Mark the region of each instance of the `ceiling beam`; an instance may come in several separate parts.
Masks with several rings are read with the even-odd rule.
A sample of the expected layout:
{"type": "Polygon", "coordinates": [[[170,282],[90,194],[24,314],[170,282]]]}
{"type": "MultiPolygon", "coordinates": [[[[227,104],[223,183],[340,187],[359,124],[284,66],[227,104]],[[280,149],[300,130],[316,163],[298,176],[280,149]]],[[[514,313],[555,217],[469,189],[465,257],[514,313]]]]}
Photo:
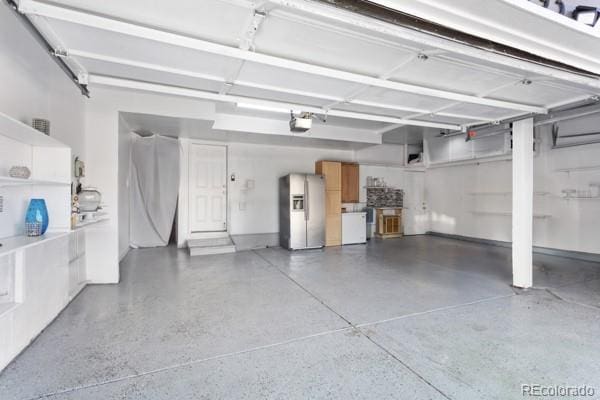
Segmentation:
{"type": "Polygon", "coordinates": [[[371,121],[429,127],[444,129],[460,129],[459,125],[436,123],[427,121],[409,120],[404,119],[371,114],[351,112],[340,110],[325,110],[318,107],[309,106],[298,104],[266,100],[248,97],[208,92],[200,90],[131,80],[98,75],[90,75],[88,78],[91,85],[99,85],[131,89],[170,95],[201,99],[219,102],[234,103],[242,103],[251,104],[264,107],[288,109],[297,112],[308,112],[316,114],[371,121]]]}
{"type": "MultiPolygon", "coordinates": [[[[347,101],[341,97],[307,91],[285,88],[280,86],[268,85],[237,79],[230,82],[232,85],[260,89],[330,101],[333,103],[326,106],[327,107],[343,103],[359,105],[387,110],[392,110],[415,113],[420,113],[423,115],[433,114],[446,117],[480,121],[486,119],[484,116],[441,112],[436,113],[432,110],[397,105],[386,103],[374,102],[356,99],[347,101]]],[[[172,67],[117,57],[110,56],[76,49],[66,49],[64,55],[69,58],[81,58],[129,66],[167,73],[212,81],[225,84],[227,80],[219,76],[213,75],[172,67]]],[[[385,112],[382,110],[376,110],[379,112],[385,112]]]]}
{"type": "Polygon", "coordinates": [[[218,76],[179,68],[161,65],[128,59],[120,57],[116,57],[77,49],[69,49],[64,50],[64,57],[71,58],[81,58],[109,63],[124,65],[134,67],[184,76],[207,80],[217,82],[225,83],[226,79],[218,76]]]}
{"type": "Polygon", "coordinates": [[[482,98],[450,91],[436,89],[381,79],[373,77],[268,55],[210,42],[195,38],[106,17],[31,0],[21,0],[19,4],[19,11],[26,14],[39,15],[72,23],[150,40],[180,47],[184,47],[223,56],[320,76],[410,93],[462,102],[481,104],[489,106],[538,113],[547,113],[547,108],[493,99],[482,98]]]}

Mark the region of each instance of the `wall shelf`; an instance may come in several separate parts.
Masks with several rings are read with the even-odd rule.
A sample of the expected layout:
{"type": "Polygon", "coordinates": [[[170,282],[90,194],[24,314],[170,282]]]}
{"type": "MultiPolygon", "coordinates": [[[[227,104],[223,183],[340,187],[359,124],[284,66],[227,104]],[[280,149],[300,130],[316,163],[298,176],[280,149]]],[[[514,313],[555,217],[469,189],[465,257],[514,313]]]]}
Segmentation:
{"type": "MultiPolygon", "coordinates": [[[[471,211],[472,214],[479,215],[487,215],[506,216],[512,216],[512,212],[506,212],[486,211],[471,211]]],[[[534,213],[533,218],[540,219],[545,219],[550,218],[553,216],[546,214],[535,214],[534,213]]]]}
{"type": "Polygon", "coordinates": [[[76,224],[74,228],[75,230],[80,229],[85,227],[103,222],[108,220],[110,218],[107,216],[103,216],[92,220],[81,222],[76,224]]]}
{"type": "Polygon", "coordinates": [[[0,134],[10,138],[16,141],[34,146],[45,147],[69,148],[70,147],[57,140],[45,134],[22,122],[10,117],[7,115],[0,112],[0,134]]]}
{"type": "Polygon", "coordinates": [[[64,232],[49,232],[41,236],[34,237],[30,237],[23,235],[11,237],[0,239],[0,244],[3,244],[0,248],[0,256],[1,256],[20,250],[48,241],[66,236],[70,233],[66,231],[64,232]]]}
{"type": "Polygon", "coordinates": [[[16,308],[20,305],[20,303],[14,302],[11,302],[7,303],[0,303],[0,317],[1,317],[5,314],[10,312],[16,308]]]}
{"type": "MultiPolygon", "coordinates": [[[[33,195],[37,198],[42,198],[46,201],[49,217],[48,232],[63,230],[70,227],[72,159],[70,147],[53,137],[46,135],[30,126],[0,112],[0,147],[2,147],[2,157],[0,157],[0,189],[11,191],[10,198],[11,204],[26,204],[33,195]],[[28,167],[32,176],[28,179],[17,178],[8,176],[11,168],[16,165],[28,167]]],[[[24,234],[23,215],[16,207],[1,215],[2,225],[2,236],[17,236],[24,234]]],[[[5,239],[0,239],[0,243],[4,243],[5,239]]],[[[0,246],[0,253],[5,250],[0,246]]]]}
{"type": "Polygon", "coordinates": [[[561,199],[566,200],[600,200],[600,196],[596,196],[598,197],[561,197],[561,199]]]}
{"type": "Polygon", "coordinates": [[[470,192],[469,195],[474,196],[508,196],[512,194],[512,192],[470,192]]]}
{"type": "Polygon", "coordinates": [[[10,312],[16,308],[20,305],[20,303],[14,302],[8,302],[4,303],[0,303],[0,317],[1,317],[6,313],[10,312]]]}
{"type": "Polygon", "coordinates": [[[72,184],[69,182],[65,182],[46,180],[29,179],[15,178],[10,177],[0,176],[0,187],[15,186],[40,185],[38,186],[69,186],[72,184]]]}
{"type": "MultiPolygon", "coordinates": [[[[476,196],[508,196],[512,195],[512,192],[470,192],[469,195],[476,196]]],[[[533,195],[540,196],[545,196],[550,195],[550,192],[537,191],[533,193],[535,194],[533,195]]]]}
{"type": "Polygon", "coordinates": [[[566,173],[577,172],[587,171],[600,170],[600,165],[594,165],[590,166],[577,167],[569,168],[564,168],[555,170],[555,172],[562,172],[566,173]]]}

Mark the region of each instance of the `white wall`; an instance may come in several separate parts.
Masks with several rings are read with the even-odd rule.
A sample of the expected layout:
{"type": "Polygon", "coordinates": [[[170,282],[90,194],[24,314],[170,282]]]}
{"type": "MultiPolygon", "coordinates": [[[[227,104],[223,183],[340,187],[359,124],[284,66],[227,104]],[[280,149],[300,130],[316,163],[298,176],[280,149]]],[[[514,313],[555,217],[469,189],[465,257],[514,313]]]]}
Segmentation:
{"type": "Polygon", "coordinates": [[[353,151],[316,148],[262,145],[238,143],[227,143],[181,140],[183,151],[180,192],[178,227],[178,245],[183,246],[190,234],[187,222],[188,218],[188,181],[187,170],[190,142],[227,145],[228,163],[228,177],[235,173],[236,181],[228,180],[228,232],[233,235],[268,233],[275,233],[279,231],[278,210],[278,186],[280,177],[292,172],[314,173],[316,161],[324,159],[353,161],[353,151]],[[254,190],[245,190],[247,180],[254,180],[254,190]]]}
{"type": "Polygon", "coordinates": [[[230,182],[229,190],[230,220],[230,233],[235,235],[251,233],[271,233],[279,231],[278,210],[278,192],[279,178],[292,172],[309,173],[315,173],[315,162],[322,159],[341,160],[352,160],[353,152],[333,149],[301,148],[232,143],[229,147],[229,175],[236,173],[236,182],[230,182]],[[244,190],[247,179],[255,180],[255,188],[251,190],[244,190]],[[240,209],[245,205],[245,210],[240,209]]]}
{"type": "Polygon", "coordinates": [[[123,117],[119,114],[118,129],[118,176],[119,182],[118,205],[119,231],[119,260],[122,260],[127,254],[129,250],[130,236],[130,188],[129,184],[130,176],[130,161],[132,133],[129,127],[123,117]]]}
{"type": "MultiPolygon", "coordinates": [[[[565,200],[561,198],[561,190],[569,188],[584,190],[588,188],[589,183],[600,182],[600,170],[567,173],[555,171],[561,168],[596,165],[600,165],[600,144],[552,150],[549,128],[540,132],[541,143],[540,151],[534,160],[534,191],[539,192],[534,198],[534,214],[551,216],[547,218],[534,218],[534,245],[565,250],[600,253],[600,242],[598,238],[600,231],[600,200],[565,200]]],[[[511,161],[497,161],[495,162],[428,169],[426,173],[426,197],[429,207],[431,231],[504,241],[511,241],[511,217],[502,215],[479,215],[472,212],[511,212],[511,161]],[[472,195],[481,192],[503,193],[498,195],[488,194],[472,195]]],[[[560,125],[565,134],[597,130],[600,119],[586,119],[560,125]]]]}
{"type": "Polygon", "coordinates": [[[0,8],[0,70],[3,76],[0,94],[0,111],[29,125],[32,118],[43,118],[51,121],[50,135],[71,146],[73,156],[84,156],[84,113],[85,99],[77,88],[24,27],[4,2],[0,8]]]}
{"type": "MultiPolygon", "coordinates": [[[[87,101],[85,123],[87,159],[87,183],[96,187],[101,191],[106,209],[109,215],[109,221],[89,228],[87,234],[88,277],[92,283],[115,283],[119,281],[120,238],[123,251],[127,235],[119,236],[119,231],[126,228],[126,210],[119,210],[124,207],[126,197],[122,195],[128,190],[125,177],[128,173],[128,162],[126,174],[120,174],[125,166],[125,147],[119,151],[120,138],[119,131],[119,112],[144,113],[185,118],[210,119],[214,117],[214,104],[207,102],[176,97],[94,87],[92,91],[92,98],[87,101]],[[122,221],[119,217],[119,212],[123,217],[122,221]],[[119,192],[123,197],[119,198],[119,192]]],[[[127,143],[121,140],[122,146],[127,143]]]]}
{"type": "MultiPolygon", "coordinates": [[[[84,115],[85,99],[77,88],[54,62],[47,53],[33,38],[7,6],[4,2],[0,6],[0,70],[3,77],[0,92],[0,112],[30,125],[32,118],[44,118],[51,122],[50,135],[72,147],[72,155],[85,159],[84,115]]],[[[23,223],[25,211],[30,198],[36,195],[34,187],[20,187],[0,188],[0,196],[4,196],[4,212],[0,213],[0,237],[14,236],[23,233],[23,223]]],[[[10,165],[27,165],[27,160],[31,158],[29,147],[7,139],[0,139],[0,154],[1,159],[0,174],[7,175],[10,165]],[[20,152],[19,148],[24,150],[27,154],[20,152]]]]}
{"type": "Polygon", "coordinates": [[[404,145],[390,144],[383,144],[371,146],[355,151],[355,160],[360,163],[388,166],[392,165],[397,166],[403,166],[405,163],[406,150],[404,145]]]}

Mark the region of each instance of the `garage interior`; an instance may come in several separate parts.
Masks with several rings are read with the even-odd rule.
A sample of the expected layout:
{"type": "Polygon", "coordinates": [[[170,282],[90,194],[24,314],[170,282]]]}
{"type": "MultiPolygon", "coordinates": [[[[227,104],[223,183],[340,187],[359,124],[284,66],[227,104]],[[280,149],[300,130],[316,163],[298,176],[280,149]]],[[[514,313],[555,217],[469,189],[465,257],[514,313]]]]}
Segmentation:
{"type": "MultiPolygon", "coordinates": [[[[342,398],[513,399],[532,397],[536,389],[570,390],[563,398],[587,398],[600,394],[600,242],[600,59],[595,53],[600,31],[534,2],[494,0],[483,6],[464,0],[440,3],[337,0],[222,0],[161,2],[19,1],[4,1],[0,8],[0,64],[6,75],[0,100],[0,389],[2,399],[342,398]],[[31,234],[30,211],[36,198],[45,200],[47,230],[31,234]],[[293,188],[295,176],[302,179],[302,189],[293,188]]],[[[564,2],[569,12],[581,2],[564,2]]]]}

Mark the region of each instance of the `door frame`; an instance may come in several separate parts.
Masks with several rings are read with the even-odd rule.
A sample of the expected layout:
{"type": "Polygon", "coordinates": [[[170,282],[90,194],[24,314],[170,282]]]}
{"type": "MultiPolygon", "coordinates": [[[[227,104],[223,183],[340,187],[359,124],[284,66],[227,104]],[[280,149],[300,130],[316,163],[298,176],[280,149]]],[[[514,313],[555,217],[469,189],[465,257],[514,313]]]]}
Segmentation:
{"type": "Polygon", "coordinates": [[[186,247],[188,240],[202,238],[212,234],[229,234],[231,225],[230,214],[230,198],[231,182],[229,178],[230,173],[229,170],[230,147],[227,142],[216,141],[200,140],[185,138],[179,138],[182,153],[180,159],[180,187],[178,203],[178,211],[177,221],[178,225],[177,236],[177,245],[180,249],[186,247]],[[190,192],[189,188],[190,150],[192,144],[218,146],[225,147],[226,164],[226,230],[222,232],[192,232],[189,222],[189,204],[190,192]]]}
{"type": "MultiPolygon", "coordinates": [[[[403,207],[402,217],[403,231],[407,220],[412,219],[410,223],[414,231],[409,233],[404,233],[405,236],[420,235],[425,234],[429,229],[429,222],[423,223],[416,221],[417,216],[422,215],[428,216],[428,208],[425,189],[425,172],[409,171],[405,171],[405,184],[406,190],[410,191],[413,196],[417,192],[413,179],[421,176],[415,174],[423,174],[422,179],[422,186],[423,190],[420,194],[421,199],[420,204],[410,204],[410,207],[403,207]]],[[[404,206],[408,205],[405,197],[404,202],[404,206]]]]}
{"type": "Polygon", "coordinates": [[[188,166],[187,164],[188,170],[188,222],[191,215],[190,202],[189,204],[190,186],[190,180],[191,174],[190,169],[192,160],[191,153],[192,146],[217,147],[223,148],[225,155],[224,177],[225,179],[225,202],[224,206],[225,218],[225,229],[214,231],[193,231],[189,225],[190,236],[196,234],[200,235],[205,234],[227,232],[229,231],[229,211],[228,207],[229,201],[229,190],[228,167],[228,146],[221,144],[214,144],[191,142],[189,147],[188,166]]]}

